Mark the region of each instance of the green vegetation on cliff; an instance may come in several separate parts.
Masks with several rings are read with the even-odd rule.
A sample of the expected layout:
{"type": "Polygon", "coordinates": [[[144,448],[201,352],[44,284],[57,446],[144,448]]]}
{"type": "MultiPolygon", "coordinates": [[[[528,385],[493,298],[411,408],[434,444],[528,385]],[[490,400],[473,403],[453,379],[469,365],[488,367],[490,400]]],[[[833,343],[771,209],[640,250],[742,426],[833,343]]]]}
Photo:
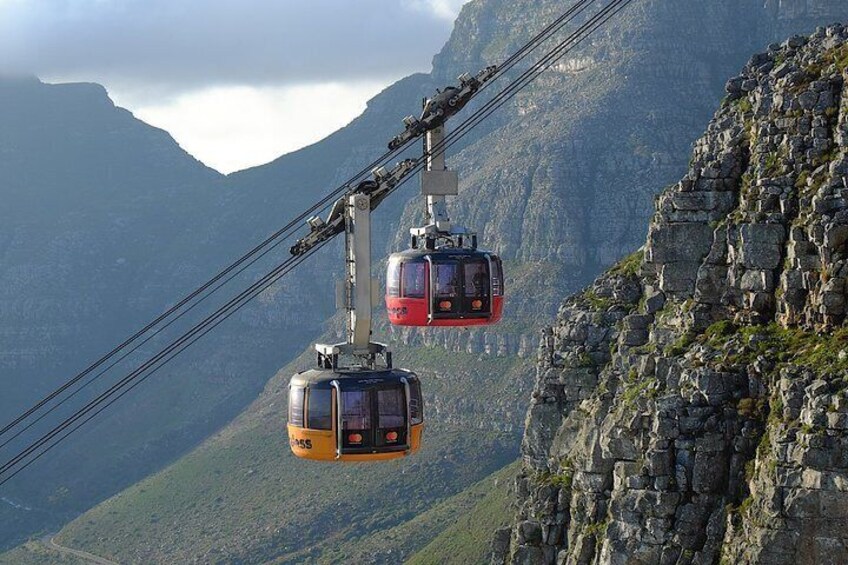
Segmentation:
{"type": "Polygon", "coordinates": [[[746,365],[753,362],[761,356],[777,365],[784,364],[807,367],[821,374],[845,374],[848,369],[848,328],[842,327],[821,333],[797,327],[784,327],[777,323],[772,323],[765,325],[749,325],[738,327],[729,321],[723,320],[710,326],[699,340],[714,348],[729,351],[722,363],[730,365],[746,365]]]}

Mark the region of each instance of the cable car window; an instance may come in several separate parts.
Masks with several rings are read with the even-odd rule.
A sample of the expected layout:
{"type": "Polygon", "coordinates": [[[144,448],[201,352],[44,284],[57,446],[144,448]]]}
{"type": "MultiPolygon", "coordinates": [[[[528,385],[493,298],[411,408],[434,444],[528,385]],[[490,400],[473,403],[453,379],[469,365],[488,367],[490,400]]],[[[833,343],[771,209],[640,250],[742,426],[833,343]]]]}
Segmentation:
{"type": "Polygon", "coordinates": [[[443,296],[451,298],[459,295],[459,265],[455,263],[435,263],[436,273],[436,296],[443,296]]]}
{"type": "Polygon", "coordinates": [[[366,430],[371,428],[371,418],[370,395],[368,391],[342,391],[342,398],[343,414],[342,412],[343,426],[343,430],[366,430]]]}
{"type": "Polygon", "coordinates": [[[291,387],[289,397],[289,422],[292,426],[303,427],[304,419],[304,397],[305,389],[302,387],[291,387]]]}
{"type": "Polygon", "coordinates": [[[504,294],[503,273],[503,267],[502,260],[497,257],[493,257],[492,263],[494,270],[492,274],[492,291],[495,296],[501,296],[504,294]]]}
{"type": "Polygon", "coordinates": [[[362,448],[371,446],[373,437],[371,410],[372,395],[370,391],[342,391],[342,426],[343,430],[342,447],[347,448],[362,448]]]}
{"type": "Polygon", "coordinates": [[[405,426],[405,401],[403,389],[399,388],[393,388],[395,389],[377,390],[378,404],[378,419],[380,428],[397,428],[405,426]]]}
{"type": "Polygon", "coordinates": [[[420,383],[418,380],[410,380],[409,384],[410,388],[410,416],[411,424],[415,425],[423,423],[423,402],[420,383]]]}
{"type": "Polygon", "coordinates": [[[434,314],[452,314],[458,312],[460,307],[460,286],[461,282],[460,275],[459,264],[455,262],[446,262],[444,263],[434,263],[435,275],[435,287],[432,298],[432,307],[434,314]]]}
{"type": "Polygon", "coordinates": [[[393,259],[389,261],[387,272],[387,296],[396,297],[400,296],[400,278],[401,264],[400,260],[393,259]]]}
{"type": "Polygon", "coordinates": [[[467,261],[464,265],[464,291],[466,297],[485,297],[489,295],[489,282],[488,263],[481,261],[467,261]]]}
{"type": "Polygon", "coordinates": [[[402,296],[409,298],[424,298],[425,294],[426,274],[426,264],[423,262],[407,262],[402,265],[402,271],[403,285],[402,296]]]}
{"type": "Polygon", "coordinates": [[[459,290],[459,274],[458,263],[437,263],[434,265],[436,272],[436,282],[435,295],[441,297],[457,297],[459,290]]]}
{"type": "Polygon", "coordinates": [[[327,430],[332,429],[332,392],[328,389],[310,389],[308,396],[307,419],[307,427],[311,429],[320,429],[327,430]]]}

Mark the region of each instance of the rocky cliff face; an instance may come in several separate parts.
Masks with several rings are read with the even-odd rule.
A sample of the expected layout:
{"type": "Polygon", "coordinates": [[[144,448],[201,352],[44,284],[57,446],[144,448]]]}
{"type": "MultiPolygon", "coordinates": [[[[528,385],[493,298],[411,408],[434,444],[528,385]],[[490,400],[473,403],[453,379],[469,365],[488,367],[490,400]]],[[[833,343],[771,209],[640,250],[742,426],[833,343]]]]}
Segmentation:
{"type": "Polygon", "coordinates": [[[694,150],[687,175],[658,198],[645,247],[596,280],[586,291],[564,302],[554,326],[545,330],[523,444],[524,472],[517,482],[521,509],[514,527],[497,533],[494,561],[516,563],[843,563],[848,561],[848,354],[848,329],[845,325],[848,270],[848,30],[838,25],[817,30],[811,38],[797,36],[750,59],[742,74],[726,83],[727,97],[694,150]]]}

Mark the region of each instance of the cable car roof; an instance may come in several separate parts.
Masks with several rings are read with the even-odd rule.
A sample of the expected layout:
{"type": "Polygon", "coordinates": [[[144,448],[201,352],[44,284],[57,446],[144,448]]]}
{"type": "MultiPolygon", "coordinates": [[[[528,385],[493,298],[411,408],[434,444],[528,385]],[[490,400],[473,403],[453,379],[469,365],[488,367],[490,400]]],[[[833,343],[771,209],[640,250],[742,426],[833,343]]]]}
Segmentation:
{"type": "Polygon", "coordinates": [[[324,369],[312,369],[295,374],[291,379],[291,385],[316,389],[330,389],[332,381],[338,381],[343,388],[361,388],[381,384],[387,384],[400,383],[402,378],[411,379],[417,379],[417,375],[406,370],[399,370],[369,371],[353,369],[340,369],[336,371],[324,369]]]}
{"type": "Polygon", "coordinates": [[[409,249],[391,254],[390,259],[395,259],[412,260],[428,256],[447,257],[458,257],[462,258],[473,257],[484,257],[489,256],[494,257],[497,255],[485,250],[460,247],[440,247],[435,249],[409,249]]]}

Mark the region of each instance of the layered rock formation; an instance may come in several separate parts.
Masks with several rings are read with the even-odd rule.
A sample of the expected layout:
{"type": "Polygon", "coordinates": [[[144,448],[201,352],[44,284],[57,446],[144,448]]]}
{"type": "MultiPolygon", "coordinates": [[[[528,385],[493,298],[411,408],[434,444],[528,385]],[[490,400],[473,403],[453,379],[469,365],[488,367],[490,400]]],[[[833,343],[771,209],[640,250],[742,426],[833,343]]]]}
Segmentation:
{"type": "Polygon", "coordinates": [[[495,563],[845,563],[848,559],[848,362],[846,312],[848,257],[848,29],[837,25],[819,29],[809,38],[797,36],[750,59],[742,74],[727,83],[727,98],[695,148],[687,176],[659,196],[644,249],[621,263],[561,307],[556,324],[545,331],[523,445],[524,472],[517,482],[520,510],[514,527],[497,533],[495,563]]]}

